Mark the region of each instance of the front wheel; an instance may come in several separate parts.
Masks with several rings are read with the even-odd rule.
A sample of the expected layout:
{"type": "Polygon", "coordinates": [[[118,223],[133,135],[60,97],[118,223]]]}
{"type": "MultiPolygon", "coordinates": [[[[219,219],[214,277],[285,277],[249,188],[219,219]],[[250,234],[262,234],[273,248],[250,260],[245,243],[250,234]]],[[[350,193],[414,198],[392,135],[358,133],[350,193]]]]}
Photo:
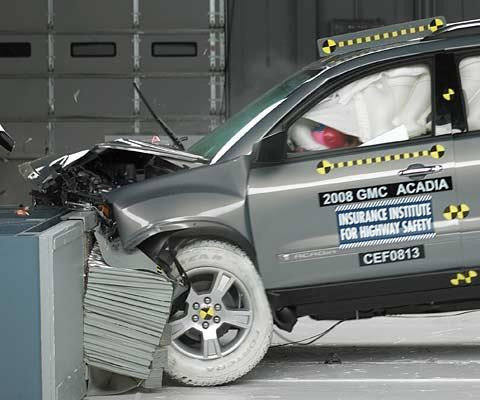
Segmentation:
{"type": "Polygon", "coordinates": [[[211,386],[224,384],[236,380],[251,370],[264,356],[270,344],[273,327],[271,312],[262,282],[252,262],[242,250],[230,244],[218,241],[204,240],[192,243],[179,250],[177,257],[190,279],[191,287],[184,309],[173,315],[170,321],[172,336],[172,342],[169,348],[167,373],[175,380],[194,386],[211,386]]]}

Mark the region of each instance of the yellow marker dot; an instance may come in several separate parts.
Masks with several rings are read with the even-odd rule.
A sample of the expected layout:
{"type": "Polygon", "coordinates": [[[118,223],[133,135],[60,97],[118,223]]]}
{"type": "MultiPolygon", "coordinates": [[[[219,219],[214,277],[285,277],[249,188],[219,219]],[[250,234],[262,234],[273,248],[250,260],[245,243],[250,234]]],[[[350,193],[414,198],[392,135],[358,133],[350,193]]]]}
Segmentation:
{"type": "Polygon", "coordinates": [[[405,29],[403,29],[400,31],[401,35],[406,35],[407,34],[407,30],[405,29]]]}
{"type": "Polygon", "coordinates": [[[394,156],[394,160],[400,160],[401,159],[401,155],[399,154],[395,154],[394,156]]]}
{"type": "Polygon", "coordinates": [[[386,157],[385,155],[385,161],[391,161],[392,160],[392,156],[391,155],[387,155],[386,157]]]}
{"type": "Polygon", "coordinates": [[[397,31],[393,31],[395,32],[392,32],[392,37],[396,38],[398,36],[398,32],[397,31]]]}
{"type": "Polygon", "coordinates": [[[367,36],[365,39],[365,41],[368,43],[372,41],[370,40],[372,40],[370,36],[367,36]]]}
{"type": "Polygon", "coordinates": [[[356,38],[356,43],[359,44],[361,44],[363,40],[362,38],[358,38],[357,40],[356,38]]]}
{"type": "Polygon", "coordinates": [[[376,157],[375,160],[376,163],[380,163],[382,161],[382,157],[376,157]]]}
{"type": "Polygon", "coordinates": [[[379,34],[375,34],[377,35],[374,35],[374,40],[380,40],[380,38],[381,38],[379,34]]]}
{"type": "Polygon", "coordinates": [[[417,151],[415,152],[413,152],[413,158],[418,158],[420,155],[421,154],[417,151]]]}
{"type": "Polygon", "coordinates": [[[389,33],[387,32],[388,33],[384,33],[383,36],[384,39],[388,39],[389,37],[389,33]]]}
{"type": "Polygon", "coordinates": [[[425,31],[425,27],[424,26],[420,26],[419,28],[419,32],[424,32],[425,31]]]}
{"type": "Polygon", "coordinates": [[[416,30],[415,27],[411,27],[413,28],[410,28],[410,33],[413,34],[417,31],[416,30]]]}
{"type": "Polygon", "coordinates": [[[354,165],[354,161],[352,160],[351,160],[347,162],[347,166],[350,167],[354,165]]]}
{"type": "Polygon", "coordinates": [[[342,41],[338,43],[339,48],[345,47],[343,46],[345,45],[343,41],[342,41]]]}
{"type": "Polygon", "coordinates": [[[352,41],[351,39],[347,41],[347,44],[350,46],[354,44],[353,39],[352,41]]]}
{"type": "Polygon", "coordinates": [[[453,89],[449,88],[447,92],[443,94],[443,98],[447,101],[451,101],[455,92],[453,89]]]}

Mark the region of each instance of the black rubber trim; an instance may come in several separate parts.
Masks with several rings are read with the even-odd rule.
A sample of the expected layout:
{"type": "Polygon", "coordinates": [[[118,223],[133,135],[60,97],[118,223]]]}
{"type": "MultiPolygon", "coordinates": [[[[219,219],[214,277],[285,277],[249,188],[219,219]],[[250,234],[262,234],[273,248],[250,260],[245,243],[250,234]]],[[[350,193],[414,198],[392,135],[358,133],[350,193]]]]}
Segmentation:
{"type": "Polygon", "coordinates": [[[387,313],[408,313],[465,309],[465,301],[472,306],[478,302],[480,307],[480,278],[473,279],[470,285],[462,282],[457,286],[453,286],[450,282],[459,273],[465,273],[472,269],[478,273],[479,269],[473,268],[464,268],[437,272],[352,282],[347,282],[296,288],[266,290],[272,310],[276,310],[286,307],[295,307],[298,317],[309,315],[322,316],[318,319],[338,319],[358,317],[360,310],[367,314],[369,310],[377,310],[369,314],[380,315],[387,313]]]}

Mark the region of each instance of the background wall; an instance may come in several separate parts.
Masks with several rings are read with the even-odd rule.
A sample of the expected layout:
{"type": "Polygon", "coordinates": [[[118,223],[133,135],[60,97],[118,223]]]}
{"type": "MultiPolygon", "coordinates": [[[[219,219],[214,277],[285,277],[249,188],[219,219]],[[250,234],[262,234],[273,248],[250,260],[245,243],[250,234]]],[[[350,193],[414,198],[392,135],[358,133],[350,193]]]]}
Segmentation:
{"type": "Polygon", "coordinates": [[[270,87],[301,67],[315,60],[317,56],[316,39],[330,35],[343,33],[387,24],[393,24],[442,14],[450,22],[480,18],[480,1],[476,0],[251,0],[230,0],[229,5],[229,25],[231,29],[229,40],[231,42],[229,66],[231,111],[236,111],[270,87]]]}
{"type": "Polygon", "coordinates": [[[476,0],[104,0],[0,0],[0,121],[17,141],[17,149],[10,156],[0,150],[0,204],[29,202],[28,187],[16,172],[20,163],[52,153],[60,154],[77,150],[119,135],[137,135],[148,138],[161,132],[133,90],[132,82],[138,82],[153,106],[181,136],[188,135],[190,143],[212,130],[225,119],[225,115],[233,113],[296,70],[316,59],[316,39],[328,35],[437,15],[445,15],[449,21],[480,18],[480,2],[476,0]]]}

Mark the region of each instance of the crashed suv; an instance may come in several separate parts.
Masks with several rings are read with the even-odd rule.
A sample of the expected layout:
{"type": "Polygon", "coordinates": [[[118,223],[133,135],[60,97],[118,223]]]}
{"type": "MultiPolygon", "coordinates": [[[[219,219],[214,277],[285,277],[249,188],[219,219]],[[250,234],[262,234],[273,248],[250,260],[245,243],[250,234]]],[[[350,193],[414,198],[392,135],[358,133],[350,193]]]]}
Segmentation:
{"type": "Polygon", "coordinates": [[[447,25],[442,17],[319,40],[320,59],[278,85],[184,152],[176,140],[174,148],[127,139],[96,145],[90,150],[66,156],[41,160],[23,165],[20,172],[36,186],[32,192],[35,203],[75,208],[95,208],[101,217],[103,233],[111,241],[119,241],[127,253],[140,249],[184,289],[175,295],[170,321],[172,336],[167,373],[174,379],[192,385],[215,385],[233,381],[248,372],[261,360],[269,346],[274,325],[290,332],[299,317],[309,316],[316,320],[348,320],[403,313],[445,312],[479,307],[480,179],[479,169],[480,91],[480,21],[447,25]]]}

